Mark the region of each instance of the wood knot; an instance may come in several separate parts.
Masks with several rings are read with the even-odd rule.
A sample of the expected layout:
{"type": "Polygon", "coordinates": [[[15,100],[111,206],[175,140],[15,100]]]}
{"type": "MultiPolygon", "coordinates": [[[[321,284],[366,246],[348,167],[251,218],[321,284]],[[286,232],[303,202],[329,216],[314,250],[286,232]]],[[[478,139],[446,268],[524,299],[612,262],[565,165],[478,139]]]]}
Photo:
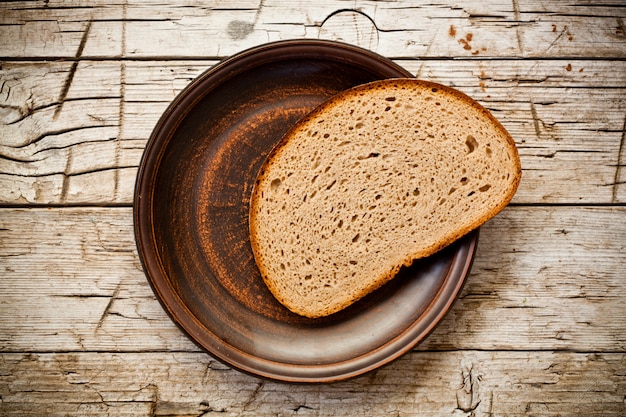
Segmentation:
{"type": "Polygon", "coordinates": [[[479,385],[483,376],[474,370],[472,361],[467,360],[463,360],[461,364],[460,382],[456,391],[457,410],[473,415],[475,410],[477,409],[481,402],[479,391],[479,385]]]}

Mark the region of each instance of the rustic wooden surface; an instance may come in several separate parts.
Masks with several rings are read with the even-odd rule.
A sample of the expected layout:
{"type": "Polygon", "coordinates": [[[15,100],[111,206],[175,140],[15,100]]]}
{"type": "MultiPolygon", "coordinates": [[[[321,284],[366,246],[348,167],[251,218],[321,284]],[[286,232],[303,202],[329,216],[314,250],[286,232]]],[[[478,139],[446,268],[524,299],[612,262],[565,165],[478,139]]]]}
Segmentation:
{"type": "Polygon", "coordinates": [[[626,39],[626,8],[621,0],[571,2],[524,0],[467,2],[246,0],[242,1],[49,1],[0,2],[0,415],[275,416],[307,415],[324,416],[626,416],[626,39]],[[264,42],[304,37],[340,40],[362,46],[391,58],[420,77],[457,87],[486,105],[511,133],[519,146],[524,171],[521,186],[511,206],[482,228],[476,262],[460,298],[435,332],[411,353],[372,374],[334,385],[289,385],[260,380],[227,368],[199,349],[167,317],[149,287],[138,258],[133,235],[132,202],[135,173],[148,136],[165,107],[188,82],[226,56],[264,42]]]}

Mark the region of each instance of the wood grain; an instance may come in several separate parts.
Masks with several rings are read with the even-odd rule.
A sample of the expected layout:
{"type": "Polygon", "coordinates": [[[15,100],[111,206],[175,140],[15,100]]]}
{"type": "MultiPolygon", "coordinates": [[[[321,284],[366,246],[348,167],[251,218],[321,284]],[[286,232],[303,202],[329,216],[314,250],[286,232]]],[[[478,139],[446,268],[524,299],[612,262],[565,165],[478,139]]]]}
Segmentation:
{"type": "Polygon", "coordinates": [[[11,2],[2,6],[0,38],[16,40],[0,46],[0,56],[60,58],[75,57],[85,33],[89,35],[81,54],[83,58],[103,57],[162,58],[223,57],[265,42],[297,38],[320,38],[342,40],[371,49],[391,58],[409,57],[568,57],[585,56],[621,58],[626,50],[623,28],[624,11],[619,1],[601,3],[579,2],[568,8],[556,0],[545,2],[529,0],[474,2],[460,6],[453,3],[416,4],[409,1],[388,2],[362,1],[357,6],[331,0],[317,1],[314,7],[302,0],[281,1],[275,0],[238,2],[227,7],[219,0],[206,1],[201,5],[141,1],[125,1],[119,6],[102,1],[88,3],[89,7],[82,7],[84,2],[76,1],[73,7],[55,7],[42,0],[31,2],[11,2]]]}
{"type": "Polygon", "coordinates": [[[83,415],[98,416],[219,416],[301,415],[322,416],[443,416],[522,416],[557,415],[562,417],[623,415],[626,410],[623,400],[626,389],[624,370],[626,355],[622,353],[583,354],[567,352],[496,352],[466,350],[447,352],[414,352],[375,372],[356,379],[331,385],[288,385],[264,381],[230,370],[203,353],[187,352],[115,353],[7,353],[0,355],[3,370],[0,382],[0,411],[7,415],[34,416],[44,409],[48,416],[83,415]]]}
{"type": "MultiPolygon", "coordinates": [[[[482,228],[477,255],[471,274],[457,302],[438,328],[417,348],[426,350],[457,349],[515,350],[622,351],[626,348],[626,306],[623,302],[626,292],[623,285],[623,254],[626,249],[626,209],[622,207],[521,207],[508,208],[482,228]]],[[[156,300],[141,269],[134,242],[131,210],[127,208],[69,208],[65,209],[4,209],[0,211],[0,258],[3,278],[0,283],[3,302],[0,306],[0,350],[7,352],[88,351],[198,350],[170,320],[156,300]]]]}
{"type": "MultiPolygon", "coordinates": [[[[135,175],[146,141],[167,105],[192,79],[216,62],[166,62],[156,61],[125,63],[123,71],[117,63],[94,61],[79,64],[60,112],[57,97],[71,68],[66,63],[32,64],[17,62],[3,64],[2,73],[6,100],[0,132],[0,204],[128,204],[132,202],[135,175]]],[[[493,61],[488,65],[478,61],[420,61],[398,60],[399,64],[420,77],[454,86],[481,102],[504,124],[518,143],[524,170],[522,183],[514,201],[518,203],[576,203],[593,204],[625,201],[624,173],[619,161],[624,159],[623,141],[626,106],[622,87],[626,82],[626,67],[623,61],[517,61],[493,61]]]]}

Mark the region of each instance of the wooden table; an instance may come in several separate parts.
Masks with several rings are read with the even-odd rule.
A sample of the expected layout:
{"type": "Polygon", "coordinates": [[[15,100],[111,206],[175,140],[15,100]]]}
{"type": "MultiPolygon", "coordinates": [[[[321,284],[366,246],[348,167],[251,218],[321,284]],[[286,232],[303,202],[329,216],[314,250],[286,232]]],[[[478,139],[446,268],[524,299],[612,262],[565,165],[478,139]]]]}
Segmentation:
{"type": "Polygon", "coordinates": [[[622,0],[564,2],[527,0],[466,2],[245,0],[241,1],[3,1],[0,10],[0,415],[290,416],[295,415],[338,416],[611,416],[626,415],[626,27],[626,10],[622,0]],[[519,145],[524,178],[512,204],[482,228],[477,257],[462,294],[438,328],[416,349],[386,367],[365,376],[332,385],[288,385],[249,377],[212,359],[175,326],[155,298],[138,259],[132,224],[133,187],[139,161],[152,128],[170,101],[193,78],[227,56],[265,42],[294,38],[325,38],[356,44],[387,56],[420,77],[453,86],[482,102],[506,127],[519,145]]]}

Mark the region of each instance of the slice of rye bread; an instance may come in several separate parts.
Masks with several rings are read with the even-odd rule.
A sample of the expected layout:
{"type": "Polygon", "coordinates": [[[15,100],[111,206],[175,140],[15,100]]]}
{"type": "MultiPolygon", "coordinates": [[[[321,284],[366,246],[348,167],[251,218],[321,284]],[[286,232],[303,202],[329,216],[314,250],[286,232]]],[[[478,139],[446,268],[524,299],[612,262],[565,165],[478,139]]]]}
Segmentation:
{"type": "Polygon", "coordinates": [[[255,259],[266,285],[282,304],[295,313],[312,318],[330,315],[348,306],[393,278],[401,267],[433,254],[484,223],[504,208],[513,197],[521,178],[521,165],[514,141],[502,125],[482,106],[461,92],[439,84],[412,79],[392,79],[361,85],[334,96],[297,123],[273,149],[261,168],[251,196],[250,211],[250,236],[255,259]]]}

